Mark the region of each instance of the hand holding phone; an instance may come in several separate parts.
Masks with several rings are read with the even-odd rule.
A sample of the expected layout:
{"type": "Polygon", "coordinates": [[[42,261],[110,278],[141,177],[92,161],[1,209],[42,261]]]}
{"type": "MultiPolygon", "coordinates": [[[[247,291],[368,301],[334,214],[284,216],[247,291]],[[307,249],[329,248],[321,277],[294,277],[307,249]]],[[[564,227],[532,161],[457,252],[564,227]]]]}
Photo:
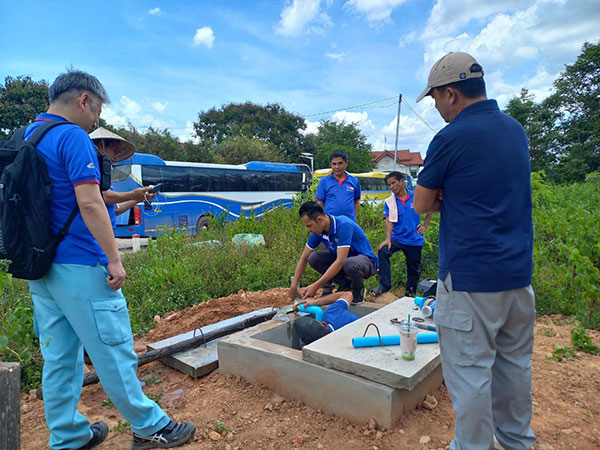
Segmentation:
{"type": "Polygon", "coordinates": [[[147,192],[151,194],[159,192],[161,188],[162,184],[163,183],[160,183],[155,185],[147,192]]]}

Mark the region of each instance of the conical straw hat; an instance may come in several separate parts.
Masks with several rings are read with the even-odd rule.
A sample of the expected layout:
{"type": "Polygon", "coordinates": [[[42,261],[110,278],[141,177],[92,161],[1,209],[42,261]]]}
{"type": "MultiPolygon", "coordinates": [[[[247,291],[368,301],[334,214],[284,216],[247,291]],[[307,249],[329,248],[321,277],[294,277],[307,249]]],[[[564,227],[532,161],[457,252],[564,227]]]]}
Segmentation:
{"type": "Polygon", "coordinates": [[[101,127],[89,134],[89,135],[92,140],[99,150],[111,159],[111,162],[115,163],[126,159],[132,156],[135,151],[135,146],[131,143],[122,137],[102,127],[101,127]]]}

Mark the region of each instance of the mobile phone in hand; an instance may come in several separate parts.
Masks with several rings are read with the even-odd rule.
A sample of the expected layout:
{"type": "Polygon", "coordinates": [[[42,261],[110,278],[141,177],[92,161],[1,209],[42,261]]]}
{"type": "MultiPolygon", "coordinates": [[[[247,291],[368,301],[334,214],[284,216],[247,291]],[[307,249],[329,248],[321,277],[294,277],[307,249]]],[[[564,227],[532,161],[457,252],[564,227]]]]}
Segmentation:
{"type": "Polygon", "coordinates": [[[150,193],[155,193],[160,191],[162,184],[163,183],[160,183],[155,185],[147,192],[150,193]]]}

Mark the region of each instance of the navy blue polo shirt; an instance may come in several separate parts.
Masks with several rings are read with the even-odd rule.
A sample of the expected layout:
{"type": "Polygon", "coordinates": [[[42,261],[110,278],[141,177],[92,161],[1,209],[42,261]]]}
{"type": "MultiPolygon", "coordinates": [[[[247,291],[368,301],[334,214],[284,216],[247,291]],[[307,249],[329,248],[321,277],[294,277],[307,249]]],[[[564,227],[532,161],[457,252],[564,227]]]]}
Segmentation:
{"type": "Polygon", "coordinates": [[[443,190],[439,236],[439,278],[443,280],[447,273],[451,272],[453,289],[460,291],[494,292],[522,288],[531,284],[533,267],[532,251],[533,240],[530,165],[527,137],[521,125],[514,119],[500,111],[495,100],[485,100],[471,105],[461,111],[452,122],[436,134],[429,146],[423,169],[418,178],[418,184],[426,188],[443,190]]]}
{"type": "MultiPolygon", "coordinates": [[[[53,182],[51,196],[50,209],[53,234],[57,234],[69,217],[77,203],[74,188],[80,184],[89,183],[99,184],[100,174],[96,150],[86,131],[74,124],[67,124],[58,126],[48,131],[37,146],[37,150],[45,158],[49,175],[53,182]]],[[[78,213],[69,228],[65,237],[58,246],[54,262],[59,263],[88,265],[95,266],[99,261],[103,264],[107,264],[108,260],[101,248],[88,229],[83,220],[80,213],[78,213]]],[[[57,115],[44,113],[37,116],[36,121],[27,128],[25,138],[29,138],[37,127],[48,120],[67,120],[57,115]]]]}
{"type": "Polygon", "coordinates": [[[324,211],[328,214],[336,216],[344,216],[349,217],[356,221],[354,202],[360,200],[361,194],[360,184],[357,178],[351,175],[346,172],[346,178],[340,182],[335,176],[332,171],[329,175],[321,178],[317,187],[316,199],[324,202],[324,211]]]}
{"type": "Polygon", "coordinates": [[[324,310],[323,320],[330,331],[334,331],[358,319],[358,316],[348,311],[349,305],[345,299],[339,299],[324,310]]]}
{"type": "Polygon", "coordinates": [[[329,215],[330,221],[330,227],[329,234],[322,233],[318,235],[311,233],[306,245],[312,250],[315,250],[322,241],[330,253],[337,256],[337,248],[350,247],[348,257],[356,256],[361,254],[366,256],[377,266],[378,263],[377,258],[373,252],[371,245],[366,235],[360,226],[350,218],[342,216],[335,216],[329,215]]]}
{"type": "MultiPolygon", "coordinates": [[[[423,246],[424,242],[424,236],[418,233],[417,229],[420,223],[420,216],[414,210],[414,192],[407,189],[407,197],[403,199],[396,196],[396,202],[398,213],[398,221],[393,223],[391,239],[408,246],[423,246]]],[[[389,217],[389,206],[384,202],[384,209],[383,218],[389,217]]]]}

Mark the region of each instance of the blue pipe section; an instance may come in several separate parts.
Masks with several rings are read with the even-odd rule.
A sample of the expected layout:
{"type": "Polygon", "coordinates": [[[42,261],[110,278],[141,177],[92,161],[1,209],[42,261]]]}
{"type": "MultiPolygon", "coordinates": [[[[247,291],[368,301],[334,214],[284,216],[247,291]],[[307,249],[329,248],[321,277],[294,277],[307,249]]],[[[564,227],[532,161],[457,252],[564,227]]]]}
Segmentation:
{"type": "MultiPolygon", "coordinates": [[[[358,337],[352,338],[352,344],[354,348],[381,346],[380,341],[378,336],[367,336],[365,337],[358,337]]],[[[417,336],[417,344],[438,343],[438,333],[420,332],[417,336]]],[[[400,345],[400,335],[385,335],[380,338],[384,346],[393,345],[400,345]]]]}
{"type": "Polygon", "coordinates": [[[303,303],[298,306],[298,310],[302,312],[305,312],[314,316],[317,321],[323,321],[323,318],[324,312],[322,308],[318,306],[314,306],[314,305],[306,307],[304,303],[303,303]]]}

